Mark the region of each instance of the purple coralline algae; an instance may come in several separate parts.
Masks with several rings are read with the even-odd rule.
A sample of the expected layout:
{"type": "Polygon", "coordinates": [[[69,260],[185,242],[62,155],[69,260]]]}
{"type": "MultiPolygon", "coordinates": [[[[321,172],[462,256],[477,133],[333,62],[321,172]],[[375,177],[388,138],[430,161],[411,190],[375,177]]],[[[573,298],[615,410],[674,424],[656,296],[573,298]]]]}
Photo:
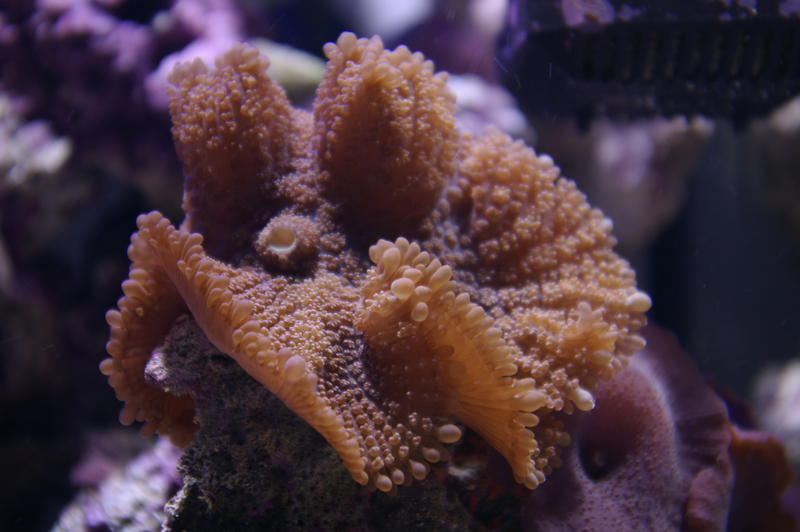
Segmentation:
{"type": "Polygon", "coordinates": [[[152,447],[141,454],[124,467],[109,474],[99,485],[84,490],[62,513],[52,532],[86,532],[100,530],[111,530],[119,532],[143,532],[159,530],[165,518],[164,506],[168,499],[178,488],[180,480],[176,472],[176,463],[181,451],[165,438],[160,438],[152,447]]]}
{"type": "Polygon", "coordinates": [[[527,530],[542,532],[568,529],[613,530],[682,530],[686,531],[733,530],[793,531],[797,523],[781,504],[781,497],[792,480],[782,444],[765,433],[741,429],[730,422],[725,404],[703,380],[681,349],[674,337],[665,331],[650,326],[644,331],[649,346],[632,357],[629,366],[598,388],[597,408],[570,421],[572,444],[564,458],[564,466],[553,474],[546,485],[523,504],[523,524],[527,530]]]}

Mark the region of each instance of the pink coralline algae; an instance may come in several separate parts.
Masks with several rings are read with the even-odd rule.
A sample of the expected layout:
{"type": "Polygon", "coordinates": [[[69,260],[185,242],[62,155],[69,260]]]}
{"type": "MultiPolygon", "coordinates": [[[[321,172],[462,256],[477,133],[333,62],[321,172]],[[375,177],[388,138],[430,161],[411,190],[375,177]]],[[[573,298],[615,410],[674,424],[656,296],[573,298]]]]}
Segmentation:
{"type": "Polygon", "coordinates": [[[780,500],[792,478],[782,445],[767,434],[740,429],[729,421],[725,404],[706,384],[670,334],[652,326],[644,330],[649,346],[631,358],[629,366],[597,389],[598,408],[569,421],[573,444],[565,453],[564,467],[552,475],[547,485],[523,505],[523,521],[528,530],[542,532],[569,529],[614,530],[760,530],[791,531],[797,524],[781,505],[780,500]]]}

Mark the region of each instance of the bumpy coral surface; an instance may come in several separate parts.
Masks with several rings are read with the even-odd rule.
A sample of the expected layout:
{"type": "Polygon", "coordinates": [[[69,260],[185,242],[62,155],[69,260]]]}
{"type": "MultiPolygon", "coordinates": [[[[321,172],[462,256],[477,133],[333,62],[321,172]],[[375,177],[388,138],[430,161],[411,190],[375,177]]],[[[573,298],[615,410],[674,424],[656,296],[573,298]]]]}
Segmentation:
{"type": "Polygon", "coordinates": [[[177,228],[158,211],[141,216],[129,250],[132,266],[117,308],[107,314],[112,333],[101,369],[124,402],[121,422],[144,421],[142,432],[168,434],[176,443],[188,444],[196,430],[192,398],[168,393],[144,380],[144,367],[177,318],[189,312],[211,341],[315,429],[335,448],[354,480],[387,491],[427,476],[430,464],[448,458],[446,445],[459,440],[463,424],[477,432],[509,461],[517,481],[533,490],[559,462],[559,449],[570,441],[555,413],[594,408],[593,387],[625,364],[627,356],[645,344],[638,334],[651,301],[636,289],[634,271],[613,252],[612,225],[547,158],[493,129],[480,138],[458,132],[453,118],[454,99],[429,61],[403,47],[386,51],[378,38],[358,39],[347,32],[324,49],[329,61],[312,113],[292,108],[283,92],[265,73],[269,62],[250,47],[235,47],[209,68],[199,61],[175,69],[171,107],[176,145],[186,171],[183,224],[177,228]]]}

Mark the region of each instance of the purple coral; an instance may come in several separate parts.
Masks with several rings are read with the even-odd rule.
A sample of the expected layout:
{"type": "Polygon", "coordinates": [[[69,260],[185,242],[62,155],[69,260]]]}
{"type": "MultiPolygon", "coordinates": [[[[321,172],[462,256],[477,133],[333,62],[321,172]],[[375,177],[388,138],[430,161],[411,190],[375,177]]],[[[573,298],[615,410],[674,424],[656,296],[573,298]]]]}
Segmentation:
{"type": "Polygon", "coordinates": [[[523,520],[527,529],[541,532],[564,529],[621,530],[765,530],[792,530],[795,522],[779,505],[780,493],[786,489],[790,478],[782,448],[778,442],[736,428],[729,421],[725,405],[704,381],[669,333],[650,326],[645,331],[649,346],[631,358],[630,365],[597,389],[597,408],[570,422],[573,442],[565,456],[563,467],[552,475],[547,484],[523,504],[523,520]]]}
{"type": "Polygon", "coordinates": [[[104,529],[118,531],[133,532],[159,529],[164,519],[164,506],[167,500],[177,489],[180,484],[175,467],[180,451],[166,439],[160,439],[149,449],[140,454],[126,466],[112,472],[96,486],[85,489],[62,513],[52,532],[86,532],[104,529]]]}

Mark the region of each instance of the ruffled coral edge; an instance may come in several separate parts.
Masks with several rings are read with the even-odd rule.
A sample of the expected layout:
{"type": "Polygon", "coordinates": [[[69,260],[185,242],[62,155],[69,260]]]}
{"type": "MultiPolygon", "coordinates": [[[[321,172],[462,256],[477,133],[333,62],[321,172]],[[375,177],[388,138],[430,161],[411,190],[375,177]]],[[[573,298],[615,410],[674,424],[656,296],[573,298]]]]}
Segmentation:
{"type": "MultiPolygon", "coordinates": [[[[278,349],[253,314],[254,303],[233,294],[230,281],[233,273],[229,267],[207,256],[202,248],[202,235],[175,228],[161,213],[155,211],[137,218],[138,231],[132,239],[130,254],[133,262],[130,279],[123,286],[126,296],[119,301],[119,311],[110,311],[107,317],[113,332],[107,347],[111,358],[101,362],[101,369],[126,405],[121,414],[121,422],[145,421],[146,433],[166,433],[185,445],[194,433],[175,423],[175,397],[144,383],[144,366],[152,351],[163,339],[175,318],[187,307],[210,341],[219,349],[234,358],[249,374],[282,400],[286,405],[311,425],[336,449],[354,480],[365,485],[369,478],[365,470],[366,462],[355,440],[349,437],[342,420],[316,391],[317,375],[307,367],[304,359],[286,349],[278,349]]],[[[188,404],[180,403],[185,407],[181,412],[185,418],[188,404]]]]}
{"type": "MultiPolygon", "coordinates": [[[[547,405],[548,397],[541,391],[536,389],[534,379],[511,378],[518,370],[511,349],[491,317],[451,280],[453,270],[403,238],[399,238],[394,243],[383,240],[370,248],[370,257],[377,265],[365,287],[368,299],[358,327],[364,330],[368,341],[375,336],[373,331],[384,329],[389,322],[398,323],[405,321],[418,324],[418,330],[428,348],[426,355],[436,357],[443,383],[445,413],[456,417],[481,435],[509,461],[516,480],[533,490],[545,479],[545,473],[537,468],[532,458],[540,448],[532,431],[527,428],[538,424],[539,420],[533,412],[547,405]]],[[[458,439],[450,425],[445,425],[445,443],[458,439]]]]}
{"type": "Polygon", "coordinates": [[[170,280],[152,260],[144,234],[134,233],[127,253],[132,262],[128,278],[122,285],[124,296],[117,301],[118,310],[109,310],[105,316],[110,328],[110,338],[105,347],[110,357],[101,362],[100,371],[108,377],[109,383],[115,391],[117,398],[125,403],[119,417],[121,424],[129,425],[136,421],[144,422],[140,432],[147,437],[155,433],[166,435],[177,445],[184,446],[190,442],[197,428],[193,421],[194,403],[190,397],[172,395],[145,381],[145,367],[154,349],[163,341],[175,319],[188,309],[170,280]]]}

